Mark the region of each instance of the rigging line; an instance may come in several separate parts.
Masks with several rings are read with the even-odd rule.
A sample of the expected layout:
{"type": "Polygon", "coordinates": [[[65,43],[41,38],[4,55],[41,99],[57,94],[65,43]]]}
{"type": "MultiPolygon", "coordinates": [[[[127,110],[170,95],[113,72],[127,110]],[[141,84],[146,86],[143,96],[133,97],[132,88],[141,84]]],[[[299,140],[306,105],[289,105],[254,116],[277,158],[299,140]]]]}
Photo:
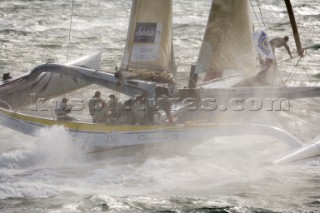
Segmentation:
{"type": "Polygon", "coordinates": [[[261,28],[261,24],[259,19],[256,13],[253,5],[251,0],[250,1],[251,7],[254,14],[258,22],[260,28],[261,28]]]}
{"type": "Polygon", "coordinates": [[[302,58],[301,56],[295,65],[287,78],[284,82],[285,85],[286,83],[294,72],[297,66],[302,58]]]}
{"type": "MultiPolygon", "coordinates": [[[[306,69],[303,69],[305,72],[307,76],[307,78],[309,82],[312,81],[310,78],[309,74],[306,69]]],[[[306,52],[304,56],[308,55],[306,54],[306,52]]]]}
{"type": "MultiPolygon", "coordinates": [[[[276,67],[273,67],[275,68],[271,71],[273,71],[272,74],[272,83],[274,84],[276,80],[275,78],[276,74],[277,73],[278,73],[276,69],[276,67]]],[[[281,78],[280,77],[280,79],[281,79],[281,78]]]]}
{"type": "Polygon", "coordinates": [[[73,19],[74,5],[74,0],[72,0],[71,11],[71,16],[69,30],[68,40],[67,49],[67,61],[69,58],[69,48],[70,44],[71,36],[72,23],[73,19]]]}
{"type": "Polygon", "coordinates": [[[279,79],[282,85],[286,84],[285,83],[281,75],[280,71],[278,67],[277,61],[275,61],[275,64],[273,72],[273,83],[274,83],[276,79],[274,78],[276,78],[275,75],[278,74],[279,79]]]}
{"type": "Polygon", "coordinates": [[[262,21],[263,24],[266,32],[267,34],[267,30],[263,16],[260,5],[259,0],[257,0],[257,4],[260,12],[260,14],[262,21]]]}

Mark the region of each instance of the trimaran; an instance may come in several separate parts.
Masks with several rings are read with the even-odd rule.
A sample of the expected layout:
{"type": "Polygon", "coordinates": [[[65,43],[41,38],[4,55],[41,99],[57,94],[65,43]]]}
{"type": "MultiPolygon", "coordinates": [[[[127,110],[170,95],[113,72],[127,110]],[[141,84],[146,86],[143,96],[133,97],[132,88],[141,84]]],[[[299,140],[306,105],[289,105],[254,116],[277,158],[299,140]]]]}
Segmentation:
{"type": "MultiPolygon", "coordinates": [[[[187,111],[188,105],[182,101],[186,99],[201,100],[211,98],[215,100],[229,100],[233,98],[252,97],[282,98],[291,99],[320,96],[320,87],[281,87],[277,77],[275,59],[267,65],[262,66],[262,71],[267,71],[263,80],[257,78],[256,65],[256,56],[248,0],[213,0],[203,41],[196,66],[192,66],[188,88],[174,88],[174,83],[176,79],[176,69],[172,38],[172,0],[133,0],[126,45],[122,65],[117,70],[116,74],[100,71],[101,52],[64,64],[48,63],[37,66],[31,72],[18,77],[10,78],[6,75],[0,85],[0,116],[2,125],[27,134],[34,135],[40,128],[58,125],[63,125],[75,139],[86,142],[87,151],[105,150],[114,147],[118,147],[170,142],[198,142],[213,137],[241,135],[265,135],[274,137],[296,148],[300,147],[302,143],[288,132],[272,126],[253,124],[231,123],[213,123],[207,120],[200,122],[195,117],[202,115],[208,116],[211,112],[187,112],[194,115],[175,125],[160,124],[154,125],[118,125],[102,124],[80,121],[58,121],[53,118],[46,118],[20,113],[19,108],[34,105],[41,98],[48,99],[60,96],[91,84],[95,84],[121,93],[131,97],[141,94],[145,94],[150,98],[155,98],[159,96],[159,92],[178,99],[178,106],[174,113],[179,117],[187,111]],[[197,85],[198,74],[206,72],[208,82],[197,85]]],[[[283,162],[315,156],[320,154],[320,144],[315,143],[311,146],[303,147],[294,153],[276,162],[283,162]]],[[[290,1],[285,0],[299,56],[303,56],[303,52],[290,1]]],[[[258,40],[263,51],[268,51],[268,41],[266,36],[260,33],[258,40]]]]}

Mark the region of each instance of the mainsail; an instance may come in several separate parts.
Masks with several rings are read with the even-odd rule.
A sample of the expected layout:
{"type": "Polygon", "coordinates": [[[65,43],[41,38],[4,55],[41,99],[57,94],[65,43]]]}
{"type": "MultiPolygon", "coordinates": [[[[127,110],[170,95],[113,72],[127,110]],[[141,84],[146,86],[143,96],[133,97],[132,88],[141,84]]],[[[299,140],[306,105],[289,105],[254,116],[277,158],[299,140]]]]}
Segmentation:
{"type": "Polygon", "coordinates": [[[216,76],[222,75],[223,72],[227,70],[235,70],[241,72],[246,77],[250,77],[255,75],[256,58],[252,36],[253,26],[251,20],[248,0],[213,0],[203,42],[200,51],[195,72],[200,73],[205,72],[213,74],[216,76]]]}
{"type": "Polygon", "coordinates": [[[123,62],[120,70],[125,78],[136,78],[159,82],[174,82],[173,73],[176,72],[172,68],[174,64],[172,40],[172,0],[133,0],[127,40],[123,62]]]}

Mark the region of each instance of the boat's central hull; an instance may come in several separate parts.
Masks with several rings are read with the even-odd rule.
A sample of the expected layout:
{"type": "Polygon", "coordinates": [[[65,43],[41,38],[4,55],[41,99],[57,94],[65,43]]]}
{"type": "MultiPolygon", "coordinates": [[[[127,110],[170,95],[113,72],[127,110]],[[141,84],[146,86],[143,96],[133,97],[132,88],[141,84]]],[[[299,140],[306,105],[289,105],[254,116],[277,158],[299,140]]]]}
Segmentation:
{"type": "Polygon", "coordinates": [[[116,147],[120,147],[160,143],[188,143],[186,142],[198,143],[216,137],[232,136],[255,135],[265,135],[277,138],[291,146],[298,147],[301,145],[300,141],[287,132],[274,127],[252,124],[248,125],[238,124],[230,124],[198,123],[182,124],[173,126],[167,125],[152,125],[148,126],[138,125],[123,125],[117,126],[100,124],[73,122],[62,122],[49,119],[40,118],[17,113],[8,110],[0,109],[0,118],[2,121],[2,125],[6,126],[14,130],[30,135],[37,135],[37,132],[44,128],[50,128],[54,126],[62,126],[68,131],[75,141],[79,142],[83,142],[86,151],[92,151],[108,149],[116,147]]]}

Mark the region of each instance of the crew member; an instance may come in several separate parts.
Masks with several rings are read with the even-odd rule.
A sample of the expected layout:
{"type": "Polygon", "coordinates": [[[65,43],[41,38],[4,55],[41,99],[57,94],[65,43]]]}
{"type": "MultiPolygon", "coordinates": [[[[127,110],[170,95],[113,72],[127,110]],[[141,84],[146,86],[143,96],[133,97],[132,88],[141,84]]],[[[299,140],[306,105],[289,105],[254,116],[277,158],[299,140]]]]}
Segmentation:
{"type": "Polygon", "coordinates": [[[107,116],[105,110],[105,102],[101,99],[101,95],[100,91],[96,91],[93,97],[90,99],[88,104],[89,108],[90,116],[91,114],[93,123],[103,123],[105,120],[107,116]]]}
{"type": "Polygon", "coordinates": [[[72,117],[67,115],[71,112],[72,106],[71,106],[67,104],[68,100],[67,98],[63,98],[62,100],[57,106],[54,111],[56,115],[56,119],[60,121],[71,121],[76,120],[72,117]]]}
{"type": "Polygon", "coordinates": [[[138,95],[135,97],[134,104],[134,109],[133,114],[134,112],[134,116],[138,124],[142,125],[146,125],[146,113],[145,98],[143,94],[142,95],[138,95]]]}
{"type": "Polygon", "coordinates": [[[120,87],[124,84],[123,75],[120,69],[119,71],[117,66],[115,69],[114,77],[118,80],[117,85],[119,87],[120,87]]]}
{"type": "Polygon", "coordinates": [[[125,124],[134,125],[136,124],[138,120],[137,117],[135,110],[136,99],[135,98],[131,98],[127,100],[126,100],[123,105],[122,117],[125,124]]]}
{"type": "Polygon", "coordinates": [[[156,105],[157,109],[161,109],[165,111],[167,119],[168,119],[169,124],[174,125],[173,117],[171,111],[171,102],[169,96],[169,92],[166,88],[158,87],[157,86],[155,93],[156,91],[156,105]]]}
{"type": "Polygon", "coordinates": [[[153,99],[149,99],[147,94],[145,93],[141,95],[141,103],[143,110],[144,108],[144,113],[142,123],[144,125],[153,125],[154,123],[155,105],[155,103],[151,100],[153,99]]]}
{"type": "Polygon", "coordinates": [[[285,48],[287,51],[291,59],[293,58],[289,47],[287,43],[289,39],[289,38],[290,37],[286,36],[282,38],[280,37],[273,38],[270,42],[270,43],[272,47],[273,52],[275,55],[275,48],[285,47],[285,48]]]}
{"type": "Polygon", "coordinates": [[[108,118],[112,121],[110,122],[117,121],[118,121],[121,116],[122,112],[122,104],[114,94],[110,94],[109,96],[109,100],[107,104],[107,108],[109,113],[108,118]]]}

